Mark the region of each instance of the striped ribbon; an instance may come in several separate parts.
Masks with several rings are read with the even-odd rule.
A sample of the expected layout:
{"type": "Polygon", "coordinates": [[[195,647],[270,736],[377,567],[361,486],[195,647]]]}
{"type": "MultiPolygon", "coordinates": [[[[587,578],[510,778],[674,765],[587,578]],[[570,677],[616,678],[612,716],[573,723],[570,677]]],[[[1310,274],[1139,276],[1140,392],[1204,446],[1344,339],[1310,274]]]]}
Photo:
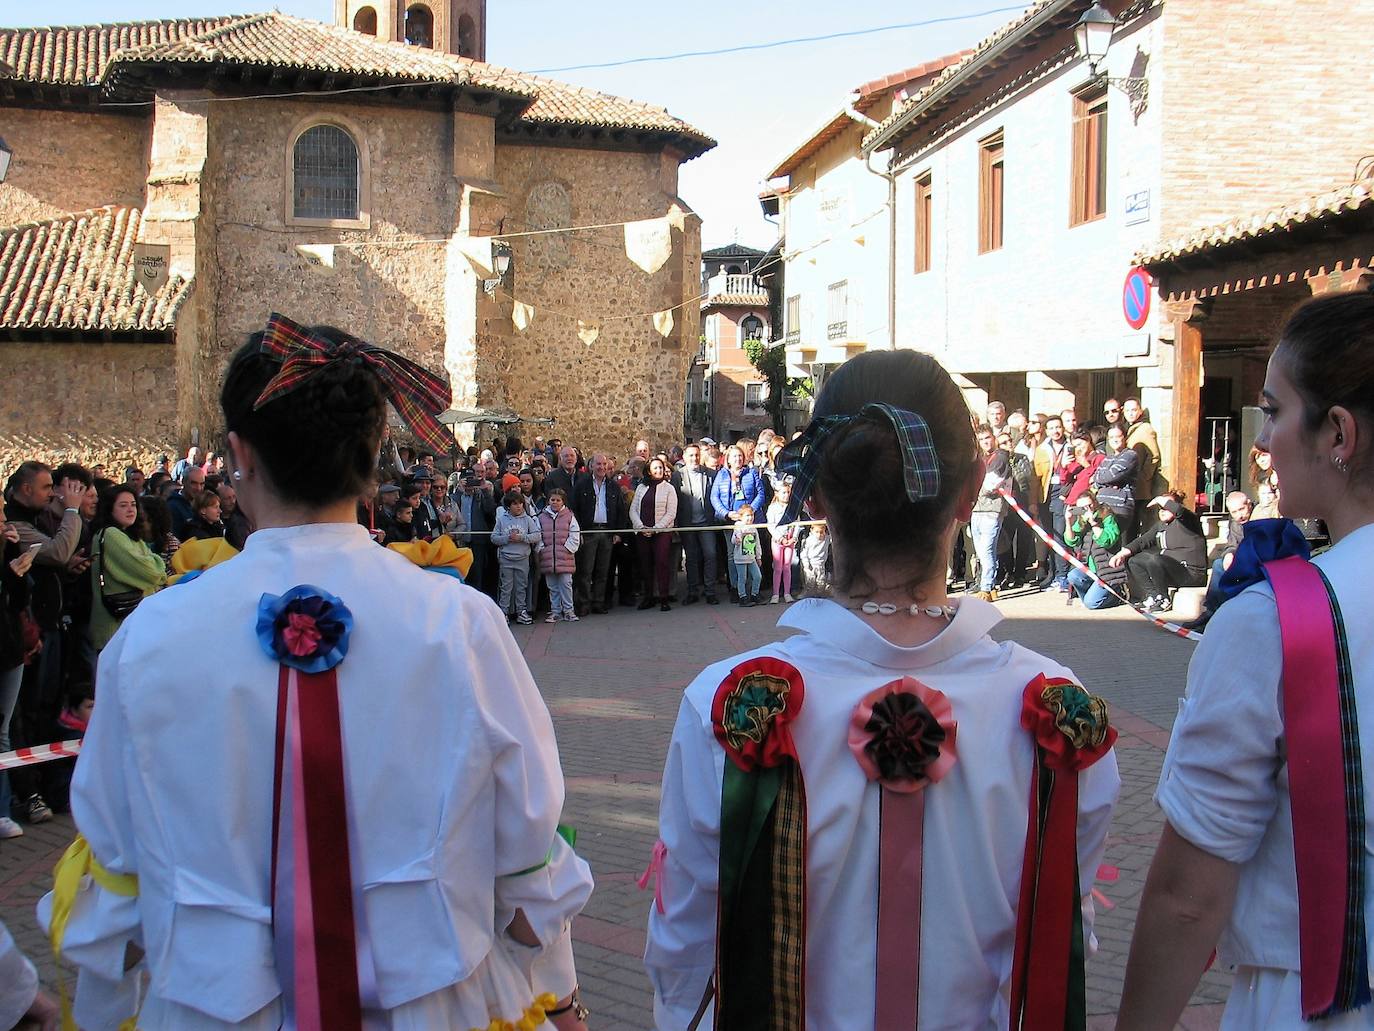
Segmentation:
{"type": "Polygon", "coordinates": [[[1188,630],[1177,624],[1157,617],[1140,609],[1127,597],[1110,586],[1061,542],[1045,531],[1034,518],[1018,504],[1010,492],[1001,488],[999,492],[1012,509],[1032,530],[1043,542],[1074,567],[1092,578],[1094,582],[1109,592],[1132,610],[1159,628],[1189,640],[1200,641],[1203,634],[1188,630]]]}
{"type": "Polygon", "coordinates": [[[21,748],[0,754],[0,771],[66,758],[75,758],[81,751],[82,741],[77,739],[66,741],[21,748]]]}

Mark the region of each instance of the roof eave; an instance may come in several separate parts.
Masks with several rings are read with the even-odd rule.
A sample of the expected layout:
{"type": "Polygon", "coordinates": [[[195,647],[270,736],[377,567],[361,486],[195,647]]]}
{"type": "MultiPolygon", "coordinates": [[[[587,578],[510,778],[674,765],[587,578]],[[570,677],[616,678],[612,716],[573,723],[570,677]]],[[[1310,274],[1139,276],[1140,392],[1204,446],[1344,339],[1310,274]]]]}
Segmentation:
{"type": "Polygon", "coordinates": [[[1080,0],[1052,0],[1045,7],[967,63],[948,79],[908,108],[890,126],[874,130],[862,143],[860,151],[866,155],[894,144],[912,123],[961,86],[976,72],[996,63],[1011,49],[1080,0]]]}

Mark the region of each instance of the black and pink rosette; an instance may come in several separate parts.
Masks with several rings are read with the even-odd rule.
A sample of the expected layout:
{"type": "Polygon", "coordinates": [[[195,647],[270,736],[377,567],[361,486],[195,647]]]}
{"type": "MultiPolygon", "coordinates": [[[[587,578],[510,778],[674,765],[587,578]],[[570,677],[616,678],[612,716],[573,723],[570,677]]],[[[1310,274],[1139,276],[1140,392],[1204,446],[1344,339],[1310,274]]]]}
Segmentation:
{"type": "Polygon", "coordinates": [[[917,1027],[925,791],[921,790],[943,779],[955,765],[957,725],[948,697],[911,677],[903,677],[865,695],[853,710],[848,735],[849,747],[867,778],[880,784],[879,878],[875,1027],[917,1027]]]}

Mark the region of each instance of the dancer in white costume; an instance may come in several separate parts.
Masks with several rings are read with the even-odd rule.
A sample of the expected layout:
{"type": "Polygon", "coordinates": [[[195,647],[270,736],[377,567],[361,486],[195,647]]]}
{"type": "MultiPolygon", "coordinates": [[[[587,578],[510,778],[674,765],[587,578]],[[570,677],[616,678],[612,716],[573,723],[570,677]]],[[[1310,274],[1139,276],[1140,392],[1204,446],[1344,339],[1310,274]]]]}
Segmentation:
{"type": "MultiPolygon", "coordinates": [[[[138,1021],[142,1029],[261,1028],[486,1028],[494,1021],[582,1030],[569,931],[591,888],[589,869],[556,832],[564,787],[550,718],[527,668],[492,601],[452,578],[428,572],[376,544],[355,519],[355,502],[374,467],[388,400],[428,443],[448,390],[422,369],[332,330],[305,330],[276,315],[230,362],[222,395],[239,503],[257,524],[242,554],[144,601],[100,656],[96,710],[73,783],[71,807],[89,847],[90,877],[62,899],[62,885],[39,906],[45,923],[68,908],[62,951],[80,969],[75,1015],[85,1029],[113,1028],[135,1012],[138,975],[151,979],[138,1021]]],[[[68,862],[87,863],[78,847],[68,862]]]]}
{"type": "Polygon", "coordinates": [[[788,523],[805,497],[816,517],[828,519],[835,559],[835,597],[800,601],[779,622],[799,634],[709,667],[686,689],[664,774],[657,859],[662,903],[651,910],[647,956],[658,1028],[773,1026],[900,1031],[1021,1027],[1021,1014],[1057,1013],[1059,1028],[1081,1026],[1083,945],[1091,939],[1091,892],[1119,782],[1104,705],[1074,684],[1070,671],[1039,654],[988,636],[1001,617],[994,605],[969,597],[952,606],[945,594],[946,560],[960,521],[966,521],[983,478],[965,403],[949,374],[929,355],[902,351],[861,355],[831,374],[806,433],[779,456],[779,469],[796,475],[788,523]],[[1044,877],[1023,877],[1029,829],[1036,828],[1044,877]],[[1047,831],[1030,818],[1035,785],[1043,785],[1054,825],[1047,831]],[[1074,710],[1076,744],[1057,727],[1053,708],[1074,710]],[[1056,928],[1030,919],[1036,906],[1059,917],[1056,928]],[[1036,968],[1040,958],[1057,962],[1058,977],[1036,968]]]}
{"type": "Polygon", "coordinates": [[[1374,845],[1366,817],[1374,779],[1374,706],[1374,619],[1370,619],[1369,588],[1374,562],[1374,295],[1359,293],[1312,300],[1292,314],[1270,360],[1261,400],[1267,416],[1257,444],[1269,452],[1282,483],[1281,515],[1324,519],[1334,546],[1308,563],[1302,533],[1282,520],[1252,520],[1222,587],[1230,597],[1211,620],[1189,668],[1187,693],[1174,726],[1156,797],[1168,821],[1148,876],[1131,951],[1118,1028],[1173,1028],[1214,948],[1219,965],[1235,974],[1221,1026],[1229,1029],[1374,1028],[1367,935],[1374,913],[1367,859],[1374,845]]]}

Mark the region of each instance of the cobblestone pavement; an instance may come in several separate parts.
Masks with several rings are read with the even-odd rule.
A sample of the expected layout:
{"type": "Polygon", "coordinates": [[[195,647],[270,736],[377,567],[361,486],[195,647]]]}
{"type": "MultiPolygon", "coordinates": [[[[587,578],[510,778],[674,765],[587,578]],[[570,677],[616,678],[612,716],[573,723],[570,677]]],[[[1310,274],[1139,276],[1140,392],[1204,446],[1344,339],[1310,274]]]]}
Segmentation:
{"type": "MultiPolygon", "coordinates": [[[[624,608],[576,623],[513,628],[555,718],[568,788],[565,818],[579,829],[578,850],[593,867],[598,888],[573,928],[584,998],[594,1011],[591,1026],[598,1031],[637,1031],[650,1026],[651,999],[641,962],[649,896],[635,886],[655,841],[659,776],[683,688],[707,663],[786,634],[774,625],[783,607],[698,606],[665,613],[624,608]]],[[[1017,641],[1067,664],[1088,687],[1106,697],[1121,735],[1117,748],[1123,784],[1104,863],[1119,873],[1098,883],[1107,904],[1098,904],[1097,934],[1101,949],[1088,967],[1088,1007],[1092,1028],[1111,1028],[1140,892],[1162,823],[1152,793],[1193,645],[1156,629],[1137,616],[1119,609],[1090,614],[1064,604],[1063,595],[1022,593],[998,603],[1006,617],[994,636],[1017,641]]],[[[49,883],[50,869],[73,834],[69,818],[26,829],[25,837],[0,843],[0,914],[51,985],[54,969],[33,918],[33,905],[49,883]]],[[[1215,971],[1205,976],[1181,1026],[1191,1029],[1216,1028],[1228,981],[1215,971]]]]}

